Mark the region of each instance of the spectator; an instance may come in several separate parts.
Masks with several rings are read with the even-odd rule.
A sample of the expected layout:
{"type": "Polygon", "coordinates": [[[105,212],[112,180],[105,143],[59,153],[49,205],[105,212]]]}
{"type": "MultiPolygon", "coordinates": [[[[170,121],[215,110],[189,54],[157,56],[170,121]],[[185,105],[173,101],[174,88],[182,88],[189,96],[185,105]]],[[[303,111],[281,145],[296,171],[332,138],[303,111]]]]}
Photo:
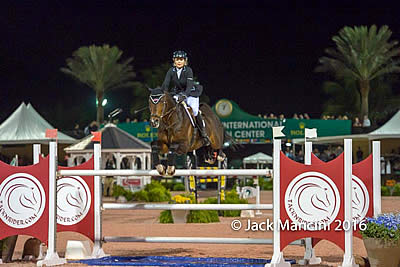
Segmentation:
{"type": "Polygon", "coordinates": [[[77,122],[74,127],[73,133],[74,137],[75,138],[80,139],[84,137],[84,133],[80,128],[79,124],[77,122]]]}
{"type": "Polygon", "coordinates": [[[265,113],[263,116],[264,119],[268,119],[267,115],[265,113]]]}
{"type": "Polygon", "coordinates": [[[354,120],[353,127],[361,127],[362,125],[360,122],[359,118],[357,117],[355,117],[354,120]]]}
{"type": "Polygon", "coordinates": [[[304,119],[304,117],[301,113],[299,116],[299,119],[304,119]]]}
{"type": "Polygon", "coordinates": [[[342,119],[344,120],[348,120],[349,119],[347,115],[344,115],[342,119]]]}
{"type": "Polygon", "coordinates": [[[308,114],[309,113],[304,113],[304,118],[308,120],[309,118],[310,120],[310,118],[308,114]]]}
{"type": "Polygon", "coordinates": [[[323,150],[320,154],[320,159],[325,162],[327,162],[329,158],[327,152],[327,150],[323,150]]]}
{"type": "Polygon", "coordinates": [[[294,119],[299,119],[298,115],[296,114],[298,113],[294,113],[293,118],[294,119]]]}
{"type": "Polygon", "coordinates": [[[284,114],[280,114],[279,117],[280,120],[284,120],[285,118],[284,114]]]}
{"type": "Polygon", "coordinates": [[[358,162],[362,161],[363,157],[363,152],[359,146],[358,149],[356,153],[357,158],[357,162],[358,162]]]}
{"type": "Polygon", "coordinates": [[[299,162],[304,163],[304,154],[302,150],[301,149],[296,157],[296,161],[299,162]]]}
{"type": "Polygon", "coordinates": [[[129,117],[126,117],[126,118],[125,122],[128,123],[132,122],[131,121],[129,117]]]}
{"type": "Polygon", "coordinates": [[[89,125],[85,127],[84,133],[86,136],[90,134],[92,133],[90,132],[94,132],[97,131],[99,127],[98,126],[96,121],[92,121],[89,125]]]}
{"type": "Polygon", "coordinates": [[[364,117],[362,127],[365,127],[366,128],[371,126],[371,123],[367,115],[364,115],[364,117]]]}
{"type": "Polygon", "coordinates": [[[336,150],[336,154],[335,152],[336,156],[338,156],[343,152],[343,148],[340,146],[338,146],[336,150]]]}
{"type": "Polygon", "coordinates": [[[136,118],[132,121],[136,123],[137,121],[138,123],[138,119],[136,118]]]}
{"type": "Polygon", "coordinates": [[[316,148],[314,148],[313,153],[315,156],[319,157],[320,155],[319,150],[316,148]]]}
{"type": "Polygon", "coordinates": [[[272,112],[271,114],[270,112],[269,119],[277,119],[277,118],[272,112]]]}

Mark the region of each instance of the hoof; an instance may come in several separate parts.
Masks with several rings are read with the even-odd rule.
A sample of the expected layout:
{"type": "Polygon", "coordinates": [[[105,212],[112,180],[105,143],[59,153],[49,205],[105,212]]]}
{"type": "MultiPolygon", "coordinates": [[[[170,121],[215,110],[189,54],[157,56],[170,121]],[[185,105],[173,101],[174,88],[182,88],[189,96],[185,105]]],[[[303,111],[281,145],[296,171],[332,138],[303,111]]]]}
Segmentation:
{"type": "Polygon", "coordinates": [[[167,169],[167,174],[172,176],[175,172],[175,166],[168,166],[167,169]]]}
{"type": "Polygon", "coordinates": [[[221,151],[217,157],[217,160],[221,162],[225,160],[226,158],[226,154],[222,152],[221,151]]]}
{"type": "Polygon", "coordinates": [[[206,159],[205,162],[211,165],[213,165],[215,163],[215,159],[206,159]]]}
{"type": "Polygon", "coordinates": [[[166,171],[165,173],[166,169],[165,171],[165,166],[161,164],[158,164],[156,167],[156,169],[160,175],[165,175],[166,171]]]}

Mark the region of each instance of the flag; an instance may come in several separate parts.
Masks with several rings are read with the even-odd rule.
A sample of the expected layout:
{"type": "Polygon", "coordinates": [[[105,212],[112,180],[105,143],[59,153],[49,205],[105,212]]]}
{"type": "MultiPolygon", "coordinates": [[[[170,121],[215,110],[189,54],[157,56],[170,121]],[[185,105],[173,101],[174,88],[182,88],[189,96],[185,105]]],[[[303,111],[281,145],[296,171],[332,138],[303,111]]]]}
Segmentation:
{"type": "Polygon", "coordinates": [[[283,130],[285,126],[281,126],[277,127],[272,127],[273,133],[273,138],[282,137],[286,136],[285,135],[282,131],[283,130]]]}
{"type": "Polygon", "coordinates": [[[317,129],[315,128],[309,129],[305,128],[305,138],[317,138],[317,129]]]}
{"type": "Polygon", "coordinates": [[[97,142],[101,143],[101,132],[91,132],[92,136],[93,134],[92,140],[93,142],[97,142]]]}
{"type": "Polygon", "coordinates": [[[46,129],[45,136],[47,138],[56,139],[58,135],[58,130],[56,129],[46,129]]]}

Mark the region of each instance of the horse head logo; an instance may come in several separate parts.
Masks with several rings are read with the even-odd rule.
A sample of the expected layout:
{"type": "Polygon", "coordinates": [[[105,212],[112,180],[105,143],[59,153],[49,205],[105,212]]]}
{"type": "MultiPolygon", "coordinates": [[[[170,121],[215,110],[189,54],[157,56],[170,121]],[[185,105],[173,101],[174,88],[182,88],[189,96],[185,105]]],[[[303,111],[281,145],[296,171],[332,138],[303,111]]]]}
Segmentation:
{"type": "Polygon", "coordinates": [[[6,191],[7,204],[10,210],[11,211],[16,214],[21,214],[28,209],[36,212],[38,207],[37,206],[38,202],[35,196],[34,189],[33,187],[30,187],[24,184],[14,184],[9,187],[6,191]]]}
{"type": "Polygon", "coordinates": [[[31,175],[26,173],[16,173],[4,179],[0,186],[0,201],[3,205],[3,210],[0,217],[4,223],[14,228],[25,228],[32,225],[39,220],[44,210],[46,198],[44,190],[38,179],[31,175]],[[12,220],[8,219],[12,217],[12,220]]]}
{"type": "Polygon", "coordinates": [[[299,224],[304,223],[319,223],[328,224],[333,222],[339,212],[340,200],[339,192],[333,181],[327,176],[321,173],[315,172],[305,172],[292,179],[287,188],[285,194],[285,204],[286,212],[291,220],[295,223],[299,224]]]}
{"type": "Polygon", "coordinates": [[[77,223],[83,219],[87,214],[91,206],[91,193],[87,184],[81,177],[77,176],[73,176],[69,177],[63,177],[57,181],[57,223],[64,225],[72,225],[77,223]]]}
{"type": "Polygon", "coordinates": [[[331,205],[327,192],[328,189],[314,183],[307,183],[300,186],[297,190],[296,194],[298,198],[299,204],[301,203],[303,205],[299,205],[300,209],[306,214],[313,216],[312,215],[317,212],[322,212],[329,213],[329,208],[331,205]],[[309,208],[306,210],[305,208],[309,208]]]}

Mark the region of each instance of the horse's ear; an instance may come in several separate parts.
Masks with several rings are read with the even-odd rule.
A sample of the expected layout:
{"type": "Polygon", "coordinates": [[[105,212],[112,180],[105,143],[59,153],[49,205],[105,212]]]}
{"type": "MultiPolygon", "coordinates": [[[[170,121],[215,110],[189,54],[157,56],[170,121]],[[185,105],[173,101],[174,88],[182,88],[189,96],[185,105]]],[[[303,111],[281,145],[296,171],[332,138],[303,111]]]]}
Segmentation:
{"type": "Polygon", "coordinates": [[[154,89],[151,88],[146,84],[145,83],[145,86],[150,92],[154,89]]]}

